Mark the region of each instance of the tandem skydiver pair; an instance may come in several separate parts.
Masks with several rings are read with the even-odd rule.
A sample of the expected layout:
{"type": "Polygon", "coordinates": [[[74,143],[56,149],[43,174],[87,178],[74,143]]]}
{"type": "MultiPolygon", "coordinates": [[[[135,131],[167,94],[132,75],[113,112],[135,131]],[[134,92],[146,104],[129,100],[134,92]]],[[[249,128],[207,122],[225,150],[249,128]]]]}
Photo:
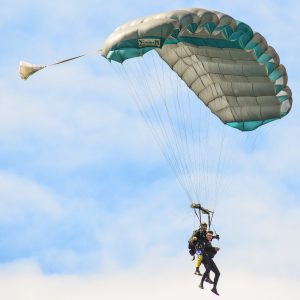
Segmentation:
{"type": "Polygon", "coordinates": [[[209,282],[207,283],[213,284],[212,292],[218,295],[217,286],[220,275],[220,273],[213,259],[214,257],[221,248],[212,246],[212,240],[215,239],[219,240],[219,235],[210,230],[211,225],[214,212],[207,209],[203,208],[200,204],[192,203],[191,208],[193,208],[196,215],[199,220],[200,224],[199,228],[194,231],[192,235],[188,241],[188,246],[190,255],[192,255],[194,260],[196,255],[196,268],[194,274],[197,275],[202,276],[199,286],[202,290],[204,287],[204,282],[209,282]],[[200,266],[203,262],[205,269],[203,276],[200,272],[200,266]],[[202,221],[201,215],[206,215],[208,220],[208,224],[202,221]],[[211,280],[210,275],[211,270],[215,275],[214,280],[211,280]]]}

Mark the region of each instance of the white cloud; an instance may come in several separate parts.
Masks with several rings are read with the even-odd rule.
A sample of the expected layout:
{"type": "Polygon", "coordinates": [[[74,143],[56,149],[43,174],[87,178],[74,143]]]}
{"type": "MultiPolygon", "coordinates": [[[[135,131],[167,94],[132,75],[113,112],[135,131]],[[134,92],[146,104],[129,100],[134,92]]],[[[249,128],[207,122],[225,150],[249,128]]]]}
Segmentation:
{"type": "Polygon", "coordinates": [[[37,183],[26,178],[20,177],[13,174],[1,172],[0,175],[0,209],[1,223],[7,222],[11,223],[17,220],[21,222],[24,216],[30,214],[34,214],[53,217],[59,216],[61,212],[61,206],[57,197],[50,189],[42,186],[37,183]]]}
{"type": "MultiPolygon", "coordinates": [[[[14,152],[17,147],[25,156],[31,153],[38,152],[31,161],[32,165],[42,165],[47,168],[53,167],[57,169],[72,168],[95,163],[107,160],[109,155],[114,152],[121,157],[129,155],[143,158],[147,153],[146,149],[151,149],[152,154],[156,153],[156,159],[161,159],[160,155],[144,122],[136,109],[133,102],[128,96],[123,83],[110,74],[97,77],[91,74],[91,68],[70,65],[63,69],[49,70],[48,74],[43,73],[30,81],[18,83],[18,90],[13,90],[11,84],[6,90],[2,91],[0,121],[1,142],[5,145],[3,149],[14,152]],[[118,89],[113,88],[117,85],[118,89]]],[[[108,67],[103,60],[99,63],[99,67],[108,67]]]]}
{"type": "MultiPolygon", "coordinates": [[[[192,274],[193,266],[184,257],[178,257],[161,261],[150,256],[149,259],[137,268],[112,274],[84,276],[60,275],[46,276],[39,272],[35,265],[21,263],[11,267],[7,266],[4,273],[0,273],[1,292],[3,297],[8,300],[15,300],[22,299],[26,300],[51,299],[63,300],[68,299],[76,300],[87,299],[99,299],[114,300],[122,298],[126,300],[153,299],[178,299],[204,297],[208,299],[215,299],[215,295],[210,292],[208,283],[203,291],[198,288],[199,278],[192,274]]],[[[248,272],[241,268],[237,268],[232,262],[230,270],[221,270],[219,290],[223,300],[242,299],[248,300],[252,299],[263,300],[296,299],[300,288],[295,281],[281,278],[280,273],[262,275],[259,268],[254,272],[248,272]]],[[[281,262],[278,257],[278,266],[281,262]]]]}

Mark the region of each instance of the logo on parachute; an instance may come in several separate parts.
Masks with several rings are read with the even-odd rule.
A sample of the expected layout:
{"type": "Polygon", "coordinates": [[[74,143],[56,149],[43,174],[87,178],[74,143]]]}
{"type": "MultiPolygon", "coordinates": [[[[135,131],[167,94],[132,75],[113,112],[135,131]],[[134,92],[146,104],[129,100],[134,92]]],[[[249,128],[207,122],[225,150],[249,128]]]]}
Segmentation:
{"type": "Polygon", "coordinates": [[[145,38],[141,39],[138,39],[138,45],[140,48],[145,47],[160,47],[160,39],[150,38],[145,38]]]}

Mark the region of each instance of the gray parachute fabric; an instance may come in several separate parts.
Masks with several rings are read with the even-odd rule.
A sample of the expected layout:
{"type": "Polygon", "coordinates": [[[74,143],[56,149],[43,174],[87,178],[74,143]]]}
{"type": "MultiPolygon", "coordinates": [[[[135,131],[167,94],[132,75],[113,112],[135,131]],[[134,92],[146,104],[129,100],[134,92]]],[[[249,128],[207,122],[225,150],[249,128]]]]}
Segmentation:
{"type": "Polygon", "coordinates": [[[163,60],[168,64],[207,107],[224,123],[232,127],[245,131],[253,130],[262,125],[285,116],[290,111],[292,104],[292,94],[287,84],[287,74],[284,66],[280,64],[280,60],[278,55],[261,34],[253,32],[250,26],[227,15],[219,12],[193,8],[157,14],[129,22],[117,28],[107,39],[102,50],[102,55],[109,60],[113,60],[121,63],[126,60],[141,56],[150,51],[155,49],[163,60]]]}

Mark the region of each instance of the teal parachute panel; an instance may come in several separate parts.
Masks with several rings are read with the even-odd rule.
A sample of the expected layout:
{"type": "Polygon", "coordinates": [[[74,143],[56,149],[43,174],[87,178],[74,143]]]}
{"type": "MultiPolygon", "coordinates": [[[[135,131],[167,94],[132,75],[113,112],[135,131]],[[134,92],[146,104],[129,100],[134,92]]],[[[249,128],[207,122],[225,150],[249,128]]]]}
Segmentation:
{"type": "Polygon", "coordinates": [[[290,111],[292,104],[292,94],[287,84],[287,73],[276,52],[267,42],[263,36],[253,31],[250,26],[227,15],[219,12],[193,8],[162,13],[134,20],[119,27],[107,38],[101,54],[109,60],[113,60],[121,63],[128,59],[141,56],[152,50],[156,51],[160,56],[210,110],[225,124],[243,131],[253,130],[262,125],[285,116],[290,111]]]}

